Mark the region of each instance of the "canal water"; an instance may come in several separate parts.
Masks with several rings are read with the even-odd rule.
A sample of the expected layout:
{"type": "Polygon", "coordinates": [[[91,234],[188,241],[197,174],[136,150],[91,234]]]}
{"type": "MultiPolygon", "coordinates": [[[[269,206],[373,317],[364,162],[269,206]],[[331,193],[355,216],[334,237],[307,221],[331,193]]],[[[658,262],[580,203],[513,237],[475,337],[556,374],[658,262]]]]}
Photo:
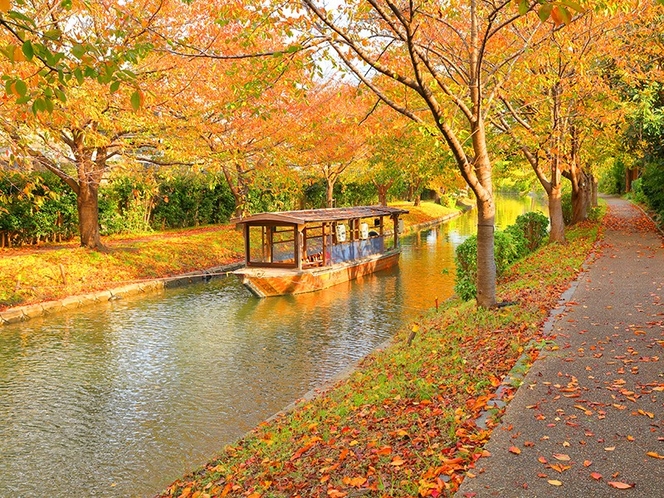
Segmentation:
{"type": "MultiPolygon", "coordinates": [[[[0,496],[44,497],[87,496],[103,497],[152,496],[178,477],[211,459],[215,452],[307,392],[345,370],[387,340],[400,328],[453,293],[453,249],[475,231],[476,213],[472,211],[444,225],[404,238],[400,267],[316,293],[260,300],[254,297],[233,278],[225,278],[141,297],[122,300],[0,328],[0,496]]],[[[503,198],[498,205],[497,225],[500,229],[531,208],[531,199],[503,198]]]]}

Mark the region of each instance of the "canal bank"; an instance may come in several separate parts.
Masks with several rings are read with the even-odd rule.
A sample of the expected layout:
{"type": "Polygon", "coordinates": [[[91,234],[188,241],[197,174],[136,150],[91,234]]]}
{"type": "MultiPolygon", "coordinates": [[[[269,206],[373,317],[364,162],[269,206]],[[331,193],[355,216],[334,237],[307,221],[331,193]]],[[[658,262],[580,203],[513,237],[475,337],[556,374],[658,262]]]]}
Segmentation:
{"type": "MultiPolygon", "coordinates": [[[[241,267],[242,262],[233,262],[227,264],[215,266],[204,270],[198,270],[160,278],[148,279],[132,282],[102,290],[67,296],[60,299],[51,300],[0,310],[0,325],[23,322],[34,318],[51,315],[60,312],[103,303],[137,295],[159,292],[166,289],[226,276],[230,272],[241,267]]],[[[461,215],[474,207],[469,203],[458,204],[458,210],[424,222],[406,225],[403,236],[444,223],[461,215]]],[[[238,244],[237,253],[241,250],[242,246],[238,244]]],[[[409,207],[416,212],[418,207],[409,207]]]]}

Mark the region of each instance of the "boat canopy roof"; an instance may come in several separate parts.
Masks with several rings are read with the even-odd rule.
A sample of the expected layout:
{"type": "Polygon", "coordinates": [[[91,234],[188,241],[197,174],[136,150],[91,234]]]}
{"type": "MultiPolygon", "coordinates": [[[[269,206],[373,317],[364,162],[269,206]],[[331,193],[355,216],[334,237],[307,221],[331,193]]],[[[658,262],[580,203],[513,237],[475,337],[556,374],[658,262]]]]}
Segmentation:
{"type": "Polygon", "coordinates": [[[263,224],[282,223],[302,225],[307,223],[326,222],[330,222],[364,218],[399,215],[408,213],[409,211],[401,208],[381,206],[360,206],[356,207],[331,208],[262,213],[257,214],[244,218],[237,222],[238,225],[247,224],[263,224]]]}

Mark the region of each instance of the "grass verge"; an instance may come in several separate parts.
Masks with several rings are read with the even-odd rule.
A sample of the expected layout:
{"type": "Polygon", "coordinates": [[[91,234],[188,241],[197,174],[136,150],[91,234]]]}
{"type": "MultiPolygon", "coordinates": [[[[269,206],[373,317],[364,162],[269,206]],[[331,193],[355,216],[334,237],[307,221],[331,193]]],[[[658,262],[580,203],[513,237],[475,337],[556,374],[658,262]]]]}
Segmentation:
{"type": "Polygon", "coordinates": [[[367,357],[353,374],[311,401],[302,402],[292,411],[261,425],[245,438],[223,450],[219,457],[193,473],[175,482],[164,491],[163,497],[198,498],[217,496],[280,497],[420,496],[448,496],[454,493],[466,473],[480,456],[497,419],[489,419],[488,430],[478,427],[475,421],[484,410],[499,384],[523,354],[531,362],[538,356],[537,343],[546,348],[546,341],[539,340],[541,326],[561,294],[578,274],[599,233],[599,225],[585,224],[568,231],[568,245],[553,244],[542,248],[509,269],[499,284],[499,299],[518,303],[498,310],[477,309],[472,302],[448,301],[443,307],[397,335],[392,346],[367,357]]]}

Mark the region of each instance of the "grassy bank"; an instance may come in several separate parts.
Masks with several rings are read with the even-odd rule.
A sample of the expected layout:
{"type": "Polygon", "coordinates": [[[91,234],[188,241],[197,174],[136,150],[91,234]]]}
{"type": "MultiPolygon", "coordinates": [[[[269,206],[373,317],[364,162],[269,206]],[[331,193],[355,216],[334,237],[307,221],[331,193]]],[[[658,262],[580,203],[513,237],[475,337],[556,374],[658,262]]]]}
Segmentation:
{"type": "Polygon", "coordinates": [[[510,268],[499,284],[499,299],[517,303],[494,311],[476,309],[473,303],[449,301],[440,309],[397,335],[392,346],[367,357],[353,374],[313,400],[301,402],[294,410],[263,424],[244,439],[224,449],[218,457],[203,468],[173,483],[162,495],[185,498],[217,496],[280,497],[294,496],[347,497],[354,496],[448,496],[455,491],[464,475],[472,477],[472,465],[478,458],[494,424],[490,419],[488,429],[479,428],[475,422],[502,380],[522,355],[532,361],[546,344],[539,335],[543,321],[562,293],[577,275],[599,232],[598,225],[583,225],[568,232],[569,246],[548,245],[510,268]]]}
{"type": "MultiPolygon", "coordinates": [[[[77,241],[61,244],[47,244],[37,247],[26,247],[0,250],[0,311],[15,306],[31,304],[96,291],[104,290],[134,282],[177,275],[241,261],[244,257],[241,233],[235,230],[233,226],[227,225],[144,234],[140,237],[133,235],[129,237],[112,236],[104,238],[103,243],[107,249],[102,252],[92,251],[79,247],[77,241]]],[[[409,203],[400,203],[411,212],[405,219],[406,226],[440,218],[455,211],[432,203],[424,203],[419,207],[414,207],[409,203]]]]}

